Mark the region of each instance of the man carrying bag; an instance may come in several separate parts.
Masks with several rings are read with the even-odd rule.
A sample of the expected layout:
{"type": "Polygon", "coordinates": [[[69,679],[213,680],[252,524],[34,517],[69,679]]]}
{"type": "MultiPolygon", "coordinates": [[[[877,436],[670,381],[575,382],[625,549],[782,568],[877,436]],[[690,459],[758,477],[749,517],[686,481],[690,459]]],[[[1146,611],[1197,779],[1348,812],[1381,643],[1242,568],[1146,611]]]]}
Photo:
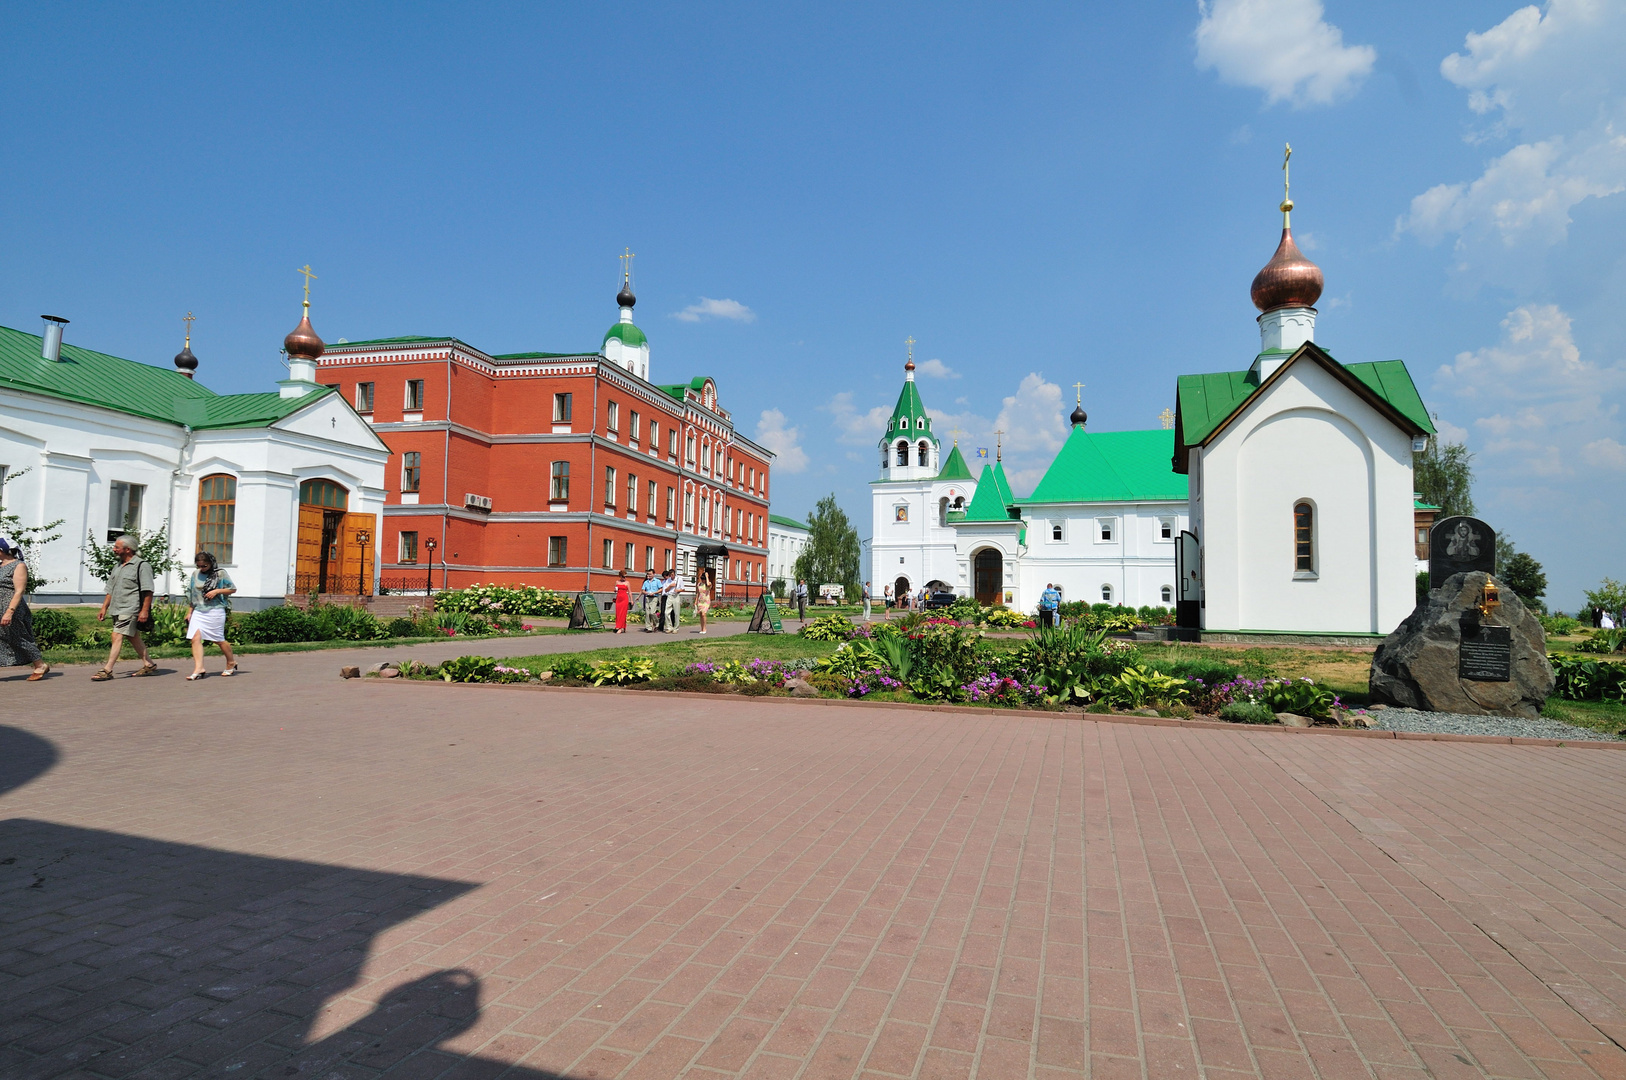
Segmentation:
{"type": "Polygon", "coordinates": [[[152,629],[151,605],[153,600],[154,578],[150,565],[136,554],[137,540],[127,533],[114,541],[113,552],[117,562],[107,581],[107,592],[98,615],[98,621],[104,621],[110,613],[114,620],[110,654],[105,666],[92,677],[94,681],[110,681],[125,639],[129,637],[143,666],[132,674],[139,676],[151,676],[159,670],[150,658],[141,633],[152,629]]]}

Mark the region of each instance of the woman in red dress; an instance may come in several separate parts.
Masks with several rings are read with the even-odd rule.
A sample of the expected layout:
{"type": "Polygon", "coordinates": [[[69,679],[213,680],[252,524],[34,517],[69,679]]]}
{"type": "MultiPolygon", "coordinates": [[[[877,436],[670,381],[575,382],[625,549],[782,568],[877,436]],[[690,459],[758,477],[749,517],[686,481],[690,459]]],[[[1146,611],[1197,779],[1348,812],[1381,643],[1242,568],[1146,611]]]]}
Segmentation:
{"type": "Polygon", "coordinates": [[[630,587],[626,577],[626,572],[624,568],[619,574],[615,587],[614,607],[615,625],[615,633],[622,634],[626,633],[628,612],[630,607],[630,587]]]}

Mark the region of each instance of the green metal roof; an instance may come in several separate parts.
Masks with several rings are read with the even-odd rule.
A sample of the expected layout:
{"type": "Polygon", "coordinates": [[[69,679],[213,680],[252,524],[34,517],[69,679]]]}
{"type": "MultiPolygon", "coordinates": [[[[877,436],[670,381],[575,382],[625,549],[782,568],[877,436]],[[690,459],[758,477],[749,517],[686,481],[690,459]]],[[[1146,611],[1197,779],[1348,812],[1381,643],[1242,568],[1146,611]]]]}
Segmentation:
{"type": "Polygon", "coordinates": [[[916,385],[912,379],[906,379],[888,424],[887,431],[881,442],[885,443],[898,436],[906,434],[911,437],[917,433],[923,433],[935,443],[936,439],[930,430],[930,420],[916,385]],[[907,427],[902,426],[904,419],[908,421],[907,427]]]}
{"type": "Polygon", "coordinates": [[[976,491],[961,520],[965,523],[990,523],[1011,521],[1007,508],[1013,500],[1009,499],[1009,484],[1004,479],[1002,464],[985,465],[977,482],[976,491]]]}
{"type": "Polygon", "coordinates": [[[1081,425],[1075,428],[1030,497],[1014,501],[1018,504],[1159,501],[1183,501],[1189,498],[1187,477],[1172,472],[1173,431],[1165,430],[1090,433],[1081,425]]]}
{"type": "Polygon", "coordinates": [[[195,429],[265,427],[333,392],[322,386],[301,397],[284,398],[278,393],[220,395],[175,370],[128,360],[63,343],[60,362],[46,361],[41,355],[41,336],[0,326],[0,385],[169,423],[188,425],[195,429]]]}
{"type": "Polygon", "coordinates": [[[943,464],[937,477],[938,480],[972,480],[973,476],[963,456],[956,445],[952,449],[950,455],[943,464]]]}
{"type": "Polygon", "coordinates": [[[770,513],[768,516],[771,524],[776,524],[788,528],[794,528],[803,531],[810,531],[809,526],[802,522],[786,516],[770,513]]]}
{"type": "Polygon", "coordinates": [[[639,347],[645,345],[647,341],[645,334],[635,325],[629,322],[616,322],[604,335],[603,342],[607,342],[612,338],[619,339],[626,347],[639,347]]]}
{"type": "Polygon", "coordinates": [[[458,340],[450,336],[430,336],[409,335],[393,337],[350,341],[341,341],[327,347],[331,349],[341,349],[346,347],[362,345],[393,344],[404,344],[449,341],[458,340]]]}
{"type": "Polygon", "coordinates": [[[1442,506],[1426,503],[1418,499],[1414,501],[1414,509],[1423,510],[1441,510],[1442,506]]]}
{"type": "Polygon", "coordinates": [[[583,356],[589,356],[594,354],[577,352],[572,353],[534,352],[524,352],[504,354],[493,354],[492,359],[500,360],[548,359],[583,356]]]}
{"type": "MultiPolygon", "coordinates": [[[[1185,448],[1206,442],[1248,403],[1260,388],[1251,370],[1180,376],[1177,381],[1177,441],[1175,449],[1180,469],[1185,469],[1185,448]]],[[[1342,364],[1314,343],[1307,343],[1288,358],[1300,357],[1320,363],[1394,418],[1425,433],[1434,434],[1432,422],[1403,360],[1342,364]]]]}
{"type": "Polygon", "coordinates": [[[701,391],[708,377],[704,376],[696,376],[687,383],[675,384],[658,384],[656,387],[679,402],[686,401],[686,391],[693,390],[697,393],[701,391]]]}

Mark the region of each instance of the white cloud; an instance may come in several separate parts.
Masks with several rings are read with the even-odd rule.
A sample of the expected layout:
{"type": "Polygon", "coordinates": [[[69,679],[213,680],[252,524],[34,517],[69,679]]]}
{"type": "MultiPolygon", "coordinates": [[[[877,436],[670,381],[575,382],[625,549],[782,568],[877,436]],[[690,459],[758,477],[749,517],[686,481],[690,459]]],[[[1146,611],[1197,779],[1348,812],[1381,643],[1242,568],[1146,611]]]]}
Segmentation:
{"type": "Polygon", "coordinates": [[[773,468],[792,473],[799,473],[806,469],[810,459],[799,441],[799,428],[787,425],[787,419],[780,409],[770,409],[762,411],[756,427],[756,440],[777,455],[773,464],[773,468]]]}
{"type": "Polygon", "coordinates": [[[732,299],[715,299],[702,297],[699,303],[691,305],[674,314],[678,320],[688,322],[699,322],[705,319],[716,318],[748,323],[755,321],[756,315],[750,308],[732,299]]]}
{"type": "Polygon", "coordinates": [[[1626,189],[1626,78],[1618,57],[1626,34],[1626,5],[1588,0],[1549,0],[1545,10],[1527,5],[1490,29],[1466,34],[1464,51],[1444,57],[1440,72],[1450,82],[1468,92],[1467,105],[1486,125],[1468,134],[1470,144],[1518,138],[1516,145],[1490,160],[1477,180],[1438,184],[1416,196],[1396,224],[1397,233],[1410,233],[1429,245],[1454,235],[1458,274],[1472,272],[1516,282],[1529,279],[1529,265],[1523,249],[1548,247],[1566,240],[1572,209],[1585,200],[1607,198],[1626,189]]]}
{"type": "Polygon", "coordinates": [[[1581,453],[1582,460],[1595,467],[1622,471],[1626,471],[1626,447],[1613,438],[1605,437],[1592,442],[1583,447],[1581,453]]]}
{"type": "Polygon", "coordinates": [[[953,379],[961,376],[940,359],[934,358],[922,361],[917,365],[920,372],[925,375],[937,378],[953,379]]]}
{"type": "Polygon", "coordinates": [[[851,444],[878,445],[891,414],[891,408],[879,405],[860,413],[853,404],[853,393],[849,391],[836,394],[822,409],[830,413],[840,441],[851,444]]]}
{"type": "Polygon", "coordinates": [[[1022,379],[1015,393],[1002,399],[1000,412],[992,419],[974,412],[933,413],[933,430],[946,446],[952,443],[956,429],[961,450],[973,472],[979,474],[983,464],[991,463],[1002,444],[1005,470],[1017,495],[1032,491],[1067,437],[1061,387],[1032,372],[1022,379]],[[988,449],[986,462],[975,455],[979,447],[988,449]]]}
{"type": "Polygon", "coordinates": [[[1296,107],[1331,103],[1352,93],[1373,68],[1377,53],[1368,45],[1345,46],[1340,29],[1325,22],[1321,0],[1199,0],[1200,21],[1196,31],[1198,69],[1215,71],[1223,82],[1264,90],[1267,106],[1284,100],[1296,107]]]}

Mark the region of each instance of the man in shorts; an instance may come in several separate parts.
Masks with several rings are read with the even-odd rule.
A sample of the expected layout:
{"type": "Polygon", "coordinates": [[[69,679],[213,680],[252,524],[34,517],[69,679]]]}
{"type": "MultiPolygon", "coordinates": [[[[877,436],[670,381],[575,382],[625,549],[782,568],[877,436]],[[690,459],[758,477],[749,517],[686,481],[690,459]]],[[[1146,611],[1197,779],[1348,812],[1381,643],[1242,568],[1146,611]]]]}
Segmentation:
{"type": "Polygon", "coordinates": [[[154,587],[153,573],[149,564],[136,554],[137,542],[133,536],[123,535],[114,541],[113,552],[117,562],[107,581],[107,592],[98,615],[98,621],[104,621],[111,614],[114,620],[110,654],[105,666],[93,676],[93,681],[110,681],[113,677],[113,670],[121,652],[124,640],[129,637],[143,665],[133,675],[150,676],[158,671],[157,665],[149,658],[146,645],[137,626],[150,618],[154,587]]]}

